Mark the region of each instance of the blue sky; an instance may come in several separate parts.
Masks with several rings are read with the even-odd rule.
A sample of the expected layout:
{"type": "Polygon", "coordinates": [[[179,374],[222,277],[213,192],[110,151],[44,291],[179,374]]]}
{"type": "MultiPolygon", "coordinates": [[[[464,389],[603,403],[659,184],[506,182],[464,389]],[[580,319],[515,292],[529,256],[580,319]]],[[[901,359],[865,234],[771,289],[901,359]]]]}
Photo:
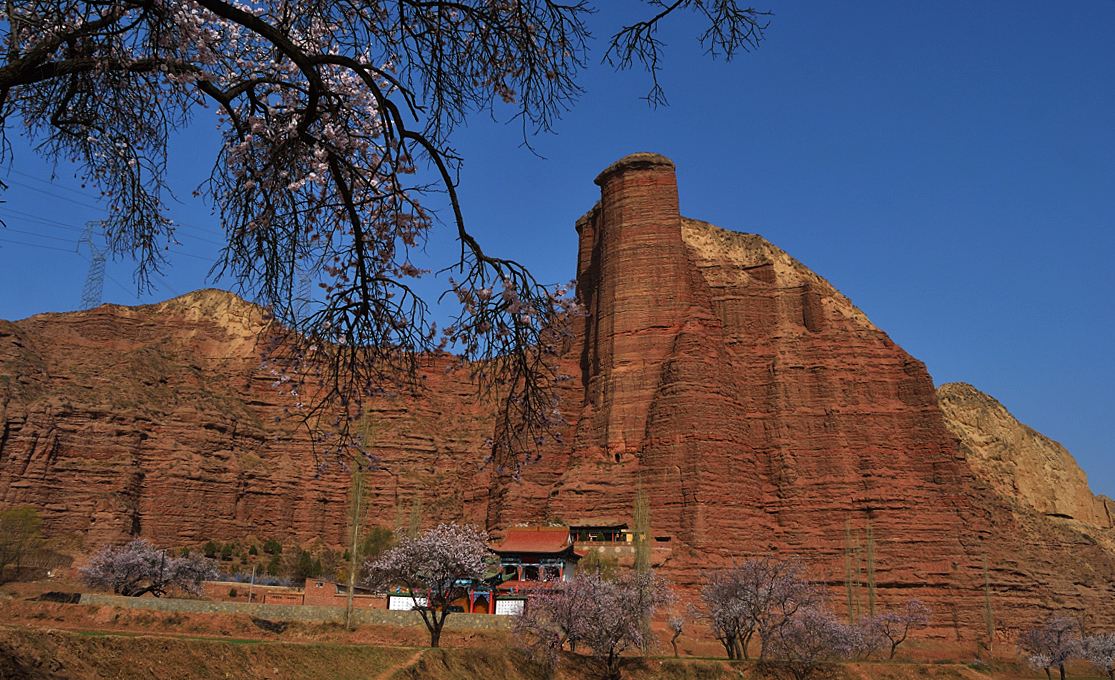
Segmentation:
{"type": "MultiPolygon", "coordinates": [[[[586,94],[553,134],[533,139],[541,158],[520,147],[517,127],[477,116],[455,139],[465,161],[461,190],[468,221],[488,248],[528,263],[543,280],[562,281],[572,277],[576,252],[573,222],[597,197],[592,177],[612,160],[636,150],[660,151],[677,162],[683,213],[730,228],[760,233],[830,280],[907,350],[925,362],[937,382],[965,380],[998,398],[1023,421],[1066,445],[1086,470],[1095,490],[1115,496],[1115,477],[1110,428],[1115,416],[1115,306],[1111,301],[1115,271],[1115,80],[1115,1],[1083,0],[1056,5],[1018,0],[972,2],[759,2],[775,12],[764,46],[727,64],[705,60],[694,40],[694,27],[683,22],[662,33],[669,46],[663,80],[671,106],[651,111],[640,98],[649,86],[645,76],[594,66],[585,73],[586,94]]],[[[51,169],[16,138],[0,238],[0,319],[77,308],[88,260],[73,251],[82,224],[101,215],[95,198],[60,168],[58,181],[49,181],[51,169]]],[[[206,206],[190,196],[211,163],[211,133],[199,128],[175,140],[170,170],[178,198],[174,216],[187,225],[154,294],[137,297],[128,261],[110,262],[103,298],[128,305],[201,288],[221,237],[206,206]]],[[[639,2],[605,0],[594,30],[601,36],[639,2]]]]}

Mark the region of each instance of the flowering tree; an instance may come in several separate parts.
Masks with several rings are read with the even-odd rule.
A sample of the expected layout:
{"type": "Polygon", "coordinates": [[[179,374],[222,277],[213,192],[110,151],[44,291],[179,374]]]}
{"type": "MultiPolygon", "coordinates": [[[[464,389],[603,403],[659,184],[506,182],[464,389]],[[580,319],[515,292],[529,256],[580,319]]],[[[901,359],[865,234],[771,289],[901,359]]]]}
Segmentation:
{"type": "Polygon", "coordinates": [[[671,599],[666,582],[652,572],[625,575],[614,579],[606,579],[597,574],[583,574],[550,590],[532,595],[517,623],[517,631],[521,636],[532,640],[532,651],[535,657],[551,665],[555,664],[565,643],[569,641],[572,652],[575,644],[586,646],[602,665],[602,676],[607,680],[618,680],[621,676],[620,658],[625,651],[643,647],[647,640],[645,621],[671,599]]]}
{"type": "Polygon", "coordinates": [[[1052,678],[1051,669],[1057,667],[1061,680],[1065,679],[1065,664],[1076,652],[1079,642],[1077,631],[1077,622],[1068,617],[1057,617],[1051,619],[1040,627],[1023,632],[1018,638],[1018,645],[1028,655],[1027,659],[1031,666],[1045,670],[1047,677],[1052,678]]]}
{"type": "Polygon", "coordinates": [[[1085,636],[1080,643],[1080,655],[1102,672],[1107,675],[1109,679],[1115,680],[1115,633],[1102,633],[1097,635],[1085,636]]]}
{"type": "Polygon", "coordinates": [[[737,569],[715,572],[700,592],[705,609],[694,611],[696,616],[705,620],[716,638],[723,646],[729,659],[748,658],[748,646],[757,624],[751,617],[747,605],[748,600],[740,587],[737,569]]]}
{"type": "Polygon", "coordinates": [[[910,599],[901,609],[888,611],[869,619],[865,625],[865,634],[883,637],[889,645],[889,654],[888,658],[893,659],[897,649],[907,638],[910,630],[922,628],[928,625],[930,610],[920,600],[910,599]]]}
{"type": "Polygon", "coordinates": [[[704,607],[702,615],[724,647],[730,659],[747,659],[750,642],[757,632],[760,637],[760,658],[765,658],[770,641],[799,608],[815,603],[817,599],[817,590],[805,577],[803,565],[797,559],[779,560],[771,557],[750,560],[729,569],[714,573],[700,593],[704,607]]]}
{"type": "MultiPolygon", "coordinates": [[[[106,240],[114,252],[134,256],[141,287],[163,265],[166,248],[176,237],[165,203],[168,139],[208,108],[214,110],[221,139],[210,176],[195,192],[211,201],[227,239],[217,271],[235,279],[243,292],[268,307],[286,338],[272,358],[281,382],[309,418],[342,409],[329,441],[350,445],[349,424],[363,414],[362,403],[390,380],[414,377],[416,353],[449,345],[471,360],[483,386],[495,387],[506,405],[494,452],[513,460],[555,421],[549,357],[562,340],[555,324],[567,310],[564,292],[543,286],[518,262],[487,253],[468,229],[456,190],[460,160],[450,143],[453,131],[474,112],[503,113],[521,122],[524,138],[550,126],[579,96],[578,72],[589,63],[589,21],[596,10],[589,1],[399,0],[387,3],[317,0],[12,0],[0,8],[0,136],[19,129],[47,159],[70,161],[107,200],[106,240]],[[447,218],[460,245],[448,291],[459,304],[454,321],[439,335],[412,283],[422,273],[411,257],[432,232],[432,192],[445,196],[447,218]],[[315,304],[299,291],[303,276],[317,280],[322,292],[315,304]]],[[[760,44],[767,13],[739,6],[737,0],[654,1],[654,16],[616,29],[604,57],[619,69],[641,64],[655,77],[659,66],[658,28],[671,17],[690,11],[704,22],[701,43],[710,54],[729,57],[760,44]]],[[[651,99],[662,100],[656,77],[651,99]]]]}
{"type": "Polygon", "coordinates": [[[474,527],[451,524],[441,524],[414,537],[405,538],[377,559],[367,563],[368,577],[366,582],[373,587],[400,586],[405,587],[429,631],[431,648],[439,646],[440,636],[452,602],[466,596],[470,584],[483,578],[492,563],[493,553],[489,550],[487,533],[474,527]]]}
{"type": "Polygon", "coordinates": [[[87,566],[79,570],[83,579],[89,586],[109,589],[115,594],[136,597],[149,593],[158,598],[172,588],[179,588],[193,595],[199,595],[203,581],[217,579],[219,572],[212,561],[198,555],[174,557],[163,550],[159,550],[143,539],[137,539],[123,546],[106,547],[92,557],[87,566]]]}
{"type": "Polygon", "coordinates": [[[683,633],[684,627],[684,620],[681,616],[675,615],[669,618],[667,622],[668,627],[671,633],[671,637],[670,642],[673,649],[673,653],[675,658],[679,656],[678,651],[677,642],[683,633]]]}
{"type": "Polygon", "coordinates": [[[829,611],[820,607],[809,605],[798,609],[776,630],[769,646],[773,653],[796,680],[806,680],[825,664],[848,658],[853,655],[857,647],[857,629],[841,622],[829,611]]]}

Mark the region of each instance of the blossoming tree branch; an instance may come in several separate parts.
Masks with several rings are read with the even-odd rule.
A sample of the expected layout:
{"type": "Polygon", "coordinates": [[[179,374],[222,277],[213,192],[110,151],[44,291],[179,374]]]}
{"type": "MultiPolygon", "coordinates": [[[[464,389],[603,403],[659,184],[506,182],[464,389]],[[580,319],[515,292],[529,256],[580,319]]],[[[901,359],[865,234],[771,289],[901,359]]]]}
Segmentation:
{"type": "MultiPolygon", "coordinates": [[[[15,162],[8,135],[19,132],[47,159],[68,161],[104,196],[108,212],[104,236],[114,252],[135,257],[140,287],[165,264],[166,247],[175,241],[175,227],[166,210],[168,140],[207,107],[216,111],[221,138],[210,176],[195,192],[211,202],[226,238],[216,270],[271,312],[276,376],[320,434],[323,415],[333,416],[331,441],[348,447],[357,438],[344,436],[371,396],[400,379],[412,381],[420,354],[448,347],[468,361],[480,384],[503,404],[494,442],[496,455],[515,465],[559,419],[551,387],[557,376],[551,358],[561,349],[561,319],[571,310],[567,288],[543,285],[519,262],[487,252],[469,230],[455,188],[461,160],[451,145],[452,132],[473,112],[505,113],[522,123],[524,138],[547,129],[579,96],[578,73],[590,57],[591,3],[580,0],[401,0],[385,3],[333,0],[230,2],[219,0],[10,0],[0,9],[0,121],[5,161],[15,162]],[[431,234],[435,218],[451,224],[460,247],[455,261],[448,262],[451,323],[439,330],[412,282],[425,273],[412,260],[431,234]],[[303,278],[317,280],[322,290],[310,300],[298,292],[303,278]],[[438,192],[447,208],[435,215],[430,198],[438,192]]],[[[618,68],[643,66],[653,75],[652,101],[662,101],[657,75],[663,22],[684,11],[700,15],[708,29],[697,37],[709,53],[729,57],[760,42],[767,15],[731,0],[647,0],[647,16],[615,30],[603,58],[618,68]]]]}

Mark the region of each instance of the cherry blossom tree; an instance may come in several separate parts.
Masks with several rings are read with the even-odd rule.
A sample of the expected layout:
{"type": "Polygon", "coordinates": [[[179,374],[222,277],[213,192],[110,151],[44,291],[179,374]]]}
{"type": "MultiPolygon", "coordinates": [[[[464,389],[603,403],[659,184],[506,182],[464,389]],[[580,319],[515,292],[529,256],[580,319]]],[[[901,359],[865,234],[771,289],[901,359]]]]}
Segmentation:
{"type": "Polygon", "coordinates": [[[893,659],[897,649],[907,638],[911,630],[922,628],[928,625],[930,610],[920,600],[911,599],[900,609],[887,611],[872,618],[865,622],[865,633],[870,636],[878,635],[885,639],[890,648],[888,658],[893,659]]]}
{"type": "Polygon", "coordinates": [[[730,659],[747,659],[750,643],[757,633],[760,637],[760,658],[765,658],[769,644],[779,630],[799,608],[815,603],[817,599],[817,590],[805,577],[804,565],[795,558],[780,560],[769,556],[764,558],[752,559],[725,570],[715,572],[701,591],[703,607],[701,614],[725,649],[730,659]]]}
{"type": "Polygon", "coordinates": [[[1051,669],[1057,667],[1061,680],[1066,679],[1065,663],[1076,654],[1079,642],[1078,625],[1075,620],[1065,617],[1054,617],[1039,627],[1025,631],[1019,636],[1018,645],[1027,655],[1027,662],[1035,668],[1044,669],[1048,678],[1052,678],[1051,669]]]}
{"type": "MultiPolygon", "coordinates": [[[[480,386],[504,404],[492,455],[513,466],[558,422],[551,387],[558,376],[551,359],[563,341],[560,321],[569,310],[568,290],[542,285],[519,262],[487,252],[469,230],[457,192],[460,159],[451,142],[455,129],[478,111],[519,121],[524,138],[549,129],[581,93],[577,78],[590,59],[589,36],[595,9],[589,0],[493,2],[489,0],[401,0],[385,3],[332,0],[11,0],[0,7],[0,109],[1,161],[13,162],[8,134],[21,133],[46,159],[74,163],[81,178],[103,194],[108,211],[104,235],[114,253],[134,256],[141,288],[163,264],[177,229],[168,215],[167,144],[174,134],[215,115],[220,137],[210,177],[194,192],[210,201],[225,233],[225,247],[215,271],[236,280],[241,292],[267,306],[273,318],[271,364],[316,438],[337,448],[356,446],[348,428],[364,414],[364,402],[398,381],[413,385],[420,353],[449,347],[469,361],[480,386]],[[449,224],[460,248],[446,266],[452,321],[439,332],[413,280],[425,273],[415,262],[438,220],[449,224]],[[300,291],[303,276],[318,281],[321,293],[309,301],[300,291]]],[[[652,101],[663,100],[657,80],[663,23],[684,12],[698,16],[705,27],[698,38],[708,53],[728,58],[761,42],[768,14],[728,0],[648,0],[652,16],[615,28],[604,57],[619,69],[642,65],[653,75],[652,101]]]]}
{"type": "Polygon", "coordinates": [[[774,633],[769,646],[771,652],[796,680],[806,680],[826,664],[846,659],[853,655],[858,645],[857,638],[859,632],[857,628],[842,623],[828,610],[818,606],[808,605],[795,610],[774,633]]]}
{"type": "Polygon", "coordinates": [[[1103,633],[1084,637],[1081,641],[1079,651],[1081,656],[1107,676],[1111,680],[1115,680],[1115,633],[1103,633]]]}
{"type": "Polygon", "coordinates": [[[405,538],[374,561],[368,561],[366,583],[373,587],[401,586],[405,588],[430,633],[430,647],[438,647],[445,621],[450,613],[450,604],[466,595],[471,584],[482,579],[493,564],[494,553],[489,550],[487,533],[474,527],[451,524],[441,524],[414,537],[405,538]]]}
{"type": "Polygon", "coordinates": [[[142,539],[137,539],[123,546],[109,546],[96,553],[85,567],[79,570],[83,580],[92,587],[110,589],[114,594],[136,597],[149,593],[156,597],[160,597],[173,588],[178,588],[192,595],[199,595],[203,581],[216,579],[219,574],[214,562],[199,555],[173,556],[142,539]]]}
{"type": "Polygon", "coordinates": [[[614,579],[606,579],[594,573],[581,574],[572,581],[560,584],[550,590],[532,594],[523,613],[517,623],[517,631],[522,639],[530,639],[532,652],[535,658],[552,666],[556,664],[563,646],[568,642],[573,652],[576,644],[588,649],[601,665],[601,676],[607,680],[618,680],[621,676],[621,661],[623,652],[644,647],[647,641],[645,621],[671,600],[668,584],[652,572],[626,574],[614,579]]]}

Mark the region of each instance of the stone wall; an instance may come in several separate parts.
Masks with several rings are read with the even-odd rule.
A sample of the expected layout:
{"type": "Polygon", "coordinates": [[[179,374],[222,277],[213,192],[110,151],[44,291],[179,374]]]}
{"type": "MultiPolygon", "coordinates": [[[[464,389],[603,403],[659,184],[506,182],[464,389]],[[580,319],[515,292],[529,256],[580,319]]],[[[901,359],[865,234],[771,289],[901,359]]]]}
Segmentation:
{"type": "MultiPolygon", "coordinates": [[[[244,614],[263,619],[280,621],[343,622],[345,617],[345,608],[323,606],[256,604],[168,598],[133,598],[111,595],[86,593],[81,596],[80,604],[169,612],[244,614]]],[[[353,613],[354,622],[360,624],[410,626],[424,626],[419,613],[381,609],[355,609],[353,613]]],[[[453,629],[506,630],[513,625],[513,617],[457,613],[446,618],[446,628],[453,629]]]]}

